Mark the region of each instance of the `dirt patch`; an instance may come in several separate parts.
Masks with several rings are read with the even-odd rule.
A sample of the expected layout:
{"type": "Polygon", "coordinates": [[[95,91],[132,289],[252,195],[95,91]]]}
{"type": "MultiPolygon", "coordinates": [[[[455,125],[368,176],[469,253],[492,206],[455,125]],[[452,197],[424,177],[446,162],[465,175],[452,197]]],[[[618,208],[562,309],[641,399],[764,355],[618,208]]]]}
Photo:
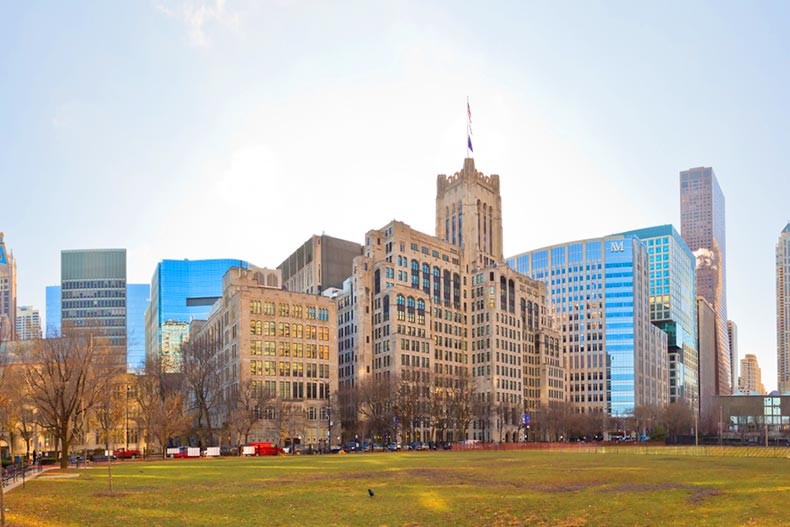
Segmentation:
{"type": "Polygon", "coordinates": [[[102,492],[94,493],[92,497],[101,498],[125,498],[130,494],[123,492],[119,492],[109,493],[111,492],[102,492]]]}
{"type": "Polygon", "coordinates": [[[665,490],[684,490],[691,491],[686,501],[691,504],[698,504],[709,498],[721,495],[720,491],[714,488],[672,483],[660,483],[656,484],[621,485],[600,490],[605,493],[622,492],[651,492],[665,490]]]}
{"type": "Polygon", "coordinates": [[[577,492],[601,486],[601,484],[597,482],[576,482],[572,483],[560,483],[537,486],[524,485],[536,491],[553,494],[557,494],[577,492]]]}
{"type": "Polygon", "coordinates": [[[719,496],[721,493],[716,489],[705,487],[695,487],[693,492],[691,494],[687,499],[688,502],[692,504],[699,504],[707,499],[712,497],[719,496]]]}

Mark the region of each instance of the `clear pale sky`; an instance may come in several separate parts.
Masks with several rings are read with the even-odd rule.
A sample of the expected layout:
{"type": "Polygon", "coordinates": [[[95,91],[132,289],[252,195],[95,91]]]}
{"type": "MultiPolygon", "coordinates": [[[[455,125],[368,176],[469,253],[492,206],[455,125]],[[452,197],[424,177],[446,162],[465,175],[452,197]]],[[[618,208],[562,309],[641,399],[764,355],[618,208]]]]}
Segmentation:
{"type": "Polygon", "coordinates": [[[757,354],[767,389],[776,388],[774,246],[790,215],[790,108],[790,4],[786,2],[530,2],[461,4],[416,2],[174,1],[129,2],[10,2],[0,15],[0,229],[18,261],[18,301],[45,310],[45,285],[58,284],[61,249],[126,247],[129,283],[149,283],[157,261],[167,258],[240,258],[274,268],[310,235],[324,233],[361,242],[366,231],[397,218],[424,232],[433,232],[436,174],[460,170],[466,151],[465,97],[471,99],[476,167],[501,176],[506,255],[557,243],[666,223],[679,226],[679,170],[712,165],[726,197],[728,313],[740,328],[739,352],[757,354]]]}

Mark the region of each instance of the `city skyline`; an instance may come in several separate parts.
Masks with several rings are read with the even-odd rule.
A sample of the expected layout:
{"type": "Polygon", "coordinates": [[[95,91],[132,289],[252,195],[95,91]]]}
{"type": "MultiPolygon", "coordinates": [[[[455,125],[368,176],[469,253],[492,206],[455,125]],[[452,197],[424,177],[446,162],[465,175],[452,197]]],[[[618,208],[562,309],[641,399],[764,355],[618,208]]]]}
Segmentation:
{"type": "Polygon", "coordinates": [[[338,8],[281,4],[265,9],[244,3],[200,2],[111,6],[13,5],[0,25],[1,100],[0,161],[5,210],[0,228],[17,261],[18,303],[45,310],[45,286],[58,283],[60,250],[126,247],[129,283],[148,283],[159,260],[237,256],[260,266],[276,266],[310,236],[323,233],[362,244],[365,232],[398,218],[423,232],[432,232],[435,218],[430,187],[436,174],[458,165],[466,151],[466,96],[470,96],[475,151],[480,165],[502,176],[504,254],[665,223],[680,228],[677,173],[694,166],[713,166],[728,203],[728,317],[738,323],[740,353],[758,355],[767,390],[776,389],[775,269],[774,250],[777,234],[790,218],[785,148],[790,136],[784,95],[790,87],[790,74],[780,67],[790,45],[783,31],[790,16],[788,5],[767,2],[760,11],[733,3],[660,6],[505,6],[509,16],[482,6],[461,11],[440,5],[338,8]],[[262,240],[227,226],[278,223],[262,240]],[[383,188],[380,183],[396,177],[401,183],[383,188]],[[486,38],[496,26],[497,39],[486,38]]]}

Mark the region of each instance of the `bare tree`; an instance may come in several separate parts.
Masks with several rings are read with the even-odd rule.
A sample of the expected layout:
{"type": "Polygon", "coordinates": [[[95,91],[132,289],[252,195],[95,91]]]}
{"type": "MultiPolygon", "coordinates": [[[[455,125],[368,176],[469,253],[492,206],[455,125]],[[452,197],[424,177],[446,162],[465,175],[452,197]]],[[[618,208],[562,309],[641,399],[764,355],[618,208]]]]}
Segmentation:
{"type": "Polygon", "coordinates": [[[250,432],[261,419],[268,409],[275,407],[274,398],[269,394],[263,393],[260,383],[252,381],[242,384],[242,389],[227,401],[226,424],[229,429],[236,434],[237,443],[248,443],[250,432]]]}
{"type": "Polygon", "coordinates": [[[475,388],[468,374],[455,381],[454,387],[449,390],[447,403],[448,405],[448,412],[454,431],[453,436],[455,440],[461,440],[466,439],[466,435],[470,425],[474,417],[474,410],[475,388]]]}
{"type": "Polygon", "coordinates": [[[108,480],[109,492],[113,493],[112,482],[112,453],[111,448],[119,438],[119,427],[123,424],[126,414],[126,399],[125,395],[126,385],[118,379],[109,386],[107,390],[98,396],[93,411],[94,419],[107,454],[108,480]]]}
{"type": "Polygon", "coordinates": [[[692,419],[692,413],[685,401],[680,400],[668,405],[663,412],[663,421],[667,429],[667,435],[676,443],[679,435],[690,430],[692,419]]]}
{"type": "Polygon", "coordinates": [[[31,402],[38,410],[38,416],[43,426],[53,432],[60,445],[61,451],[60,466],[65,469],[68,465],[68,455],[81,421],[94,406],[98,396],[106,390],[112,377],[116,373],[106,351],[96,346],[90,334],[72,331],[66,336],[55,339],[40,339],[31,347],[26,358],[25,380],[29,390],[31,402]]]}
{"type": "Polygon", "coordinates": [[[647,436],[651,435],[661,420],[662,411],[660,407],[653,405],[641,405],[636,407],[635,407],[633,415],[636,429],[640,435],[647,436]]]}
{"type": "Polygon", "coordinates": [[[182,369],[186,385],[189,390],[190,401],[194,407],[196,414],[197,430],[206,446],[214,442],[214,425],[212,418],[213,412],[223,404],[220,373],[217,366],[218,354],[221,348],[221,336],[219,332],[211,328],[200,336],[182,345],[182,369]]]}
{"type": "Polygon", "coordinates": [[[148,361],[145,374],[137,377],[136,382],[135,398],[139,409],[137,417],[139,427],[143,429],[146,445],[151,439],[155,439],[162,451],[162,457],[165,458],[167,445],[169,440],[185,431],[191,420],[185,409],[185,402],[179,374],[168,374],[163,372],[158,361],[148,361]]]}
{"type": "Polygon", "coordinates": [[[475,419],[481,424],[483,442],[489,439],[487,431],[490,433],[491,423],[494,413],[494,407],[492,403],[488,398],[485,393],[478,394],[473,404],[473,410],[475,419]]]}
{"type": "MultiPolygon", "coordinates": [[[[10,356],[8,348],[4,349],[0,349],[0,405],[5,406],[5,401],[2,395],[6,393],[6,383],[9,376],[10,361],[9,358],[10,356]]],[[[5,519],[4,494],[4,489],[2,483],[2,464],[0,464],[0,527],[6,526],[5,519]]],[[[0,348],[4,348],[4,339],[2,333],[0,333],[0,348]]]]}
{"type": "Polygon", "coordinates": [[[358,410],[362,421],[360,430],[368,437],[380,434],[390,433],[395,426],[396,384],[387,377],[379,380],[369,378],[364,380],[357,386],[358,394],[358,410]]]}

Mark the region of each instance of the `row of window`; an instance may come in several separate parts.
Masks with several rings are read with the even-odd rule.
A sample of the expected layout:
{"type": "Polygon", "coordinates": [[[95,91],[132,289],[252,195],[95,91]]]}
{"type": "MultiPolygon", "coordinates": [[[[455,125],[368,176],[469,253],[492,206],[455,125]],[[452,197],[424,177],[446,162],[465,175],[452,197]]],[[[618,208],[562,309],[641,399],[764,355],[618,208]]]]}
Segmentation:
{"type": "Polygon", "coordinates": [[[256,376],[304,377],[311,378],[329,378],[329,364],[323,364],[283,361],[265,361],[254,359],[250,361],[250,374],[256,376]]]}
{"type": "Polygon", "coordinates": [[[276,336],[292,338],[327,341],[329,340],[329,327],[319,327],[311,325],[294,324],[270,321],[250,320],[250,335],[276,336]]]}
{"type": "Polygon", "coordinates": [[[283,342],[252,340],[250,342],[250,355],[257,355],[288,357],[329,360],[329,345],[323,345],[283,342]]]}
{"type": "Polygon", "coordinates": [[[318,308],[314,306],[304,306],[297,304],[290,305],[287,303],[277,303],[268,301],[262,302],[258,300],[250,300],[249,310],[250,314],[262,314],[270,316],[278,315],[284,317],[315,319],[324,321],[328,321],[329,317],[329,310],[326,308],[318,308]]]}

